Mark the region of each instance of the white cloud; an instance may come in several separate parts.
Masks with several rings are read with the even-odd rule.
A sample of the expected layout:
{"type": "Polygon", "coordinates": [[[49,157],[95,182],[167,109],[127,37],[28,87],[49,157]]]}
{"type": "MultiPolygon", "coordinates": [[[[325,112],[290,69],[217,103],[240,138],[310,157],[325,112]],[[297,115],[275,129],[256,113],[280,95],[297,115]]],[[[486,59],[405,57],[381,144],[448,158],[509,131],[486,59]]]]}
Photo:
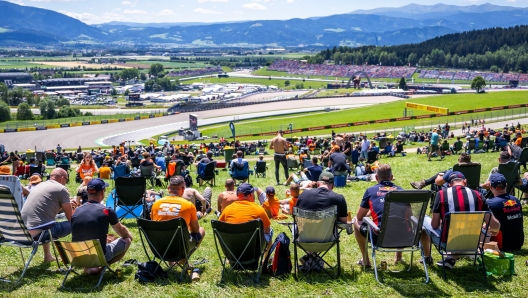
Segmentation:
{"type": "Polygon", "coordinates": [[[290,3],[294,3],[295,0],[288,0],[285,2],[290,3]]]}
{"type": "Polygon", "coordinates": [[[5,1],[9,2],[23,6],[25,5],[23,1],[19,0],[7,0],[5,1]]]}
{"type": "Polygon", "coordinates": [[[121,4],[124,5],[131,5],[131,2],[129,1],[122,1],[121,4]]]}
{"type": "Polygon", "coordinates": [[[114,21],[122,21],[126,20],[126,17],[121,14],[114,13],[110,12],[104,12],[106,13],[96,15],[88,13],[78,13],[66,11],[57,11],[59,12],[66,15],[79,20],[85,23],[90,24],[96,24],[109,22],[114,21]]]}
{"type": "Polygon", "coordinates": [[[56,2],[70,2],[83,1],[81,0],[30,0],[33,2],[49,2],[47,3],[56,2]]]}
{"type": "Polygon", "coordinates": [[[204,14],[220,14],[222,13],[217,11],[206,9],[201,8],[197,8],[193,10],[194,12],[204,14]]]}
{"type": "Polygon", "coordinates": [[[243,5],[244,8],[258,10],[264,10],[268,9],[263,5],[258,3],[248,3],[243,5]]]}
{"type": "Polygon", "coordinates": [[[174,11],[169,9],[166,9],[161,11],[157,14],[161,16],[166,16],[175,15],[175,12],[174,11]]]}
{"type": "Polygon", "coordinates": [[[143,10],[133,10],[128,9],[124,10],[124,13],[129,14],[147,14],[147,12],[143,10]]]}
{"type": "Polygon", "coordinates": [[[253,2],[273,2],[276,0],[250,0],[253,2]]]}
{"type": "Polygon", "coordinates": [[[197,0],[198,3],[214,2],[217,2],[226,3],[229,1],[227,0],[197,0]]]}

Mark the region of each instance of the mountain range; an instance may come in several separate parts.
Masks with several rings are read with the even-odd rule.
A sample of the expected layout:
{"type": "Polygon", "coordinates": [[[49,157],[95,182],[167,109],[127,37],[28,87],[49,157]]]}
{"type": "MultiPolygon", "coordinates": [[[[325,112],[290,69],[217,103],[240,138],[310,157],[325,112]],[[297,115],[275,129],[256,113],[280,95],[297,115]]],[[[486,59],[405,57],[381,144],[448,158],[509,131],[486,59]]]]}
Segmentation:
{"type": "Polygon", "coordinates": [[[350,13],[304,19],[247,21],[216,23],[154,23],[146,24],[127,22],[113,22],[90,26],[78,20],[54,11],[38,8],[18,5],[10,2],[0,1],[0,44],[25,43],[36,43],[40,44],[66,42],[115,43],[126,42],[138,44],[176,44],[186,46],[242,46],[246,45],[265,46],[323,46],[346,45],[350,46],[369,45],[395,45],[420,42],[446,34],[495,27],[507,27],[528,24],[528,8],[522,8],[487,4],[467,6],[458,6],[441,4],[431,5],[410,4],[399,8],[379,8],[371,10],[358,10],[350,13]]]}

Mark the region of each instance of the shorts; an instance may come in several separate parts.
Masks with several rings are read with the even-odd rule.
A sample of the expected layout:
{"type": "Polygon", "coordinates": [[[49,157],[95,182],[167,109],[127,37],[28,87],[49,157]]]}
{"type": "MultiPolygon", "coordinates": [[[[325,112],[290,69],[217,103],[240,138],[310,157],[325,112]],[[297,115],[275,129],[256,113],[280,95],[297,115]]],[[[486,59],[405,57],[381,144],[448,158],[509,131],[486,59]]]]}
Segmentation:
{"type": "Polygon", "coordinates": [[[126,251],[126,242],[121,238],[119,238],[110,243],[106,243],[105,258],[108,263],[109,262],[126,251]]]}
{"type": "Polygon", "coordinates": [[[293,175],[293,181],[297,184],[298,184],[303,181],[307,181],[309,180],[307,176],[302,172],[301,173],[301,178],[297,177],[299,176],[293,175]]]}
{"type": "MultiPolygon", "coordinates": [[[[360,227],[359,231],[361,235],[367,239],[369,239],[370,238],[366,236],[370,233],[368,233],[368,224],[364,222],[360,225],[360,227]]],[[[377,243],[378,234],[374,233],[373,234],[373,242],[376,243],[377,243]]]]}
{"type": "MultiPolygon", "coordinates": [[[[431,217],[430,217],[426,215],[424,218],[423,225],[423,230],[430,236],[431,240],[432,243],[437,247],[439,247],[440,243],[440,237],[438,237],[433,233],[430,231],[434,231],[437,235],[441,235],[443,230],[439,229],[433,229],[431,225],[431,221],[432,221],[431,217]]],[[[446,243],[442,243],[444,248],[446,243]]]]}
{"type": "Polygon", "coordinates": [[[431,151],[434,152],[438,150],[439,150],[439,146],[437,145],[431,145],[431,151]]]}

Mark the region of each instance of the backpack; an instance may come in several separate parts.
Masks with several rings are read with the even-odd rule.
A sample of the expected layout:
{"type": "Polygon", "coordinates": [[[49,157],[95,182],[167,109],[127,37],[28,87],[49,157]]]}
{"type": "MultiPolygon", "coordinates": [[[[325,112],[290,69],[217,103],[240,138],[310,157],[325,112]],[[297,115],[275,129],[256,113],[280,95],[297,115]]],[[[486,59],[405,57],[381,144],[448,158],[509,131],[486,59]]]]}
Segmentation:
{"type": "Polygon", "coordinates": [[[193,181],[192,177],[188,174],[184,177],[184,179],[186,186],[187,187],[191,187],[193,185],[193,181]]]}
{"type": "Polygon", "coordinates": [[[144,283],[148,282],[152,282],[157,278],[167,278],[168,276],[167,272],[164,271],[159,264],[155,261],[151,261],[143,263],[138,263],[137,266],[138,266],[138,270],[135,275],[135,279],[136,279],[140,282],[144,283]]]}
{"type": "Polygon", "coordinates": [[[264,272],[269,275],[278,276],[287,274],[291,273],[292,267],[291,257],[289,248],[290,240],[286,234],[283,232],[278,235],[270,249],[270,250],[264,261],[264,272]],[[269,260],[270,257],[273,253],[273,258],[270,264],[269,260]]]}

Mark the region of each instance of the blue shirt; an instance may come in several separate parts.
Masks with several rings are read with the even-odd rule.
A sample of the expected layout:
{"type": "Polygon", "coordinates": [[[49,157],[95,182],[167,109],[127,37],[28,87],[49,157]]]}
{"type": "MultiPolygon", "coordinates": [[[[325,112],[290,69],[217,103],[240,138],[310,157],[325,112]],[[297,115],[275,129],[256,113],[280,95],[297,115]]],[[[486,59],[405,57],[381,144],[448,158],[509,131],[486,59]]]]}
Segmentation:
{"type": "Polygon", "coordinates": [[[500,229],[502,244],[501,250],[509,251],[514,250],[519,250],[522,246],[524,242],[522,207],[521,202],[515,197],[507,194],[503,194],[485,201],[485,203],[494,216],[501,224],[500,229]]]}
{"type": "Polygon", "coordinates": [[[311,182],[312,181],[318,181],[319,177],[321,174],[323,170],[323,169],[321,166],[317,165],[313,165],[307,168],[307,169],[310,175],[311,182]]]}
{"type": "Polygon", "coordinates": [[[434,145],[438,145],[439,143],[439,135],[435,132],[433,132],[431,136],[431,144],[434,145]]]}
{"type": "Polygon", "coordinates": [[[375,224],[379,227],[381,226],[381,220],[383,216],[384,204],[384,200],[385,196],[389,191],[402,190],[402,188],[396,185],[390,181],[383,181],[378,184],[367,189],[364,194],[363,198],[360,205],[361,208],[369,209],[371,212],[371,217],[375,224]]]}

